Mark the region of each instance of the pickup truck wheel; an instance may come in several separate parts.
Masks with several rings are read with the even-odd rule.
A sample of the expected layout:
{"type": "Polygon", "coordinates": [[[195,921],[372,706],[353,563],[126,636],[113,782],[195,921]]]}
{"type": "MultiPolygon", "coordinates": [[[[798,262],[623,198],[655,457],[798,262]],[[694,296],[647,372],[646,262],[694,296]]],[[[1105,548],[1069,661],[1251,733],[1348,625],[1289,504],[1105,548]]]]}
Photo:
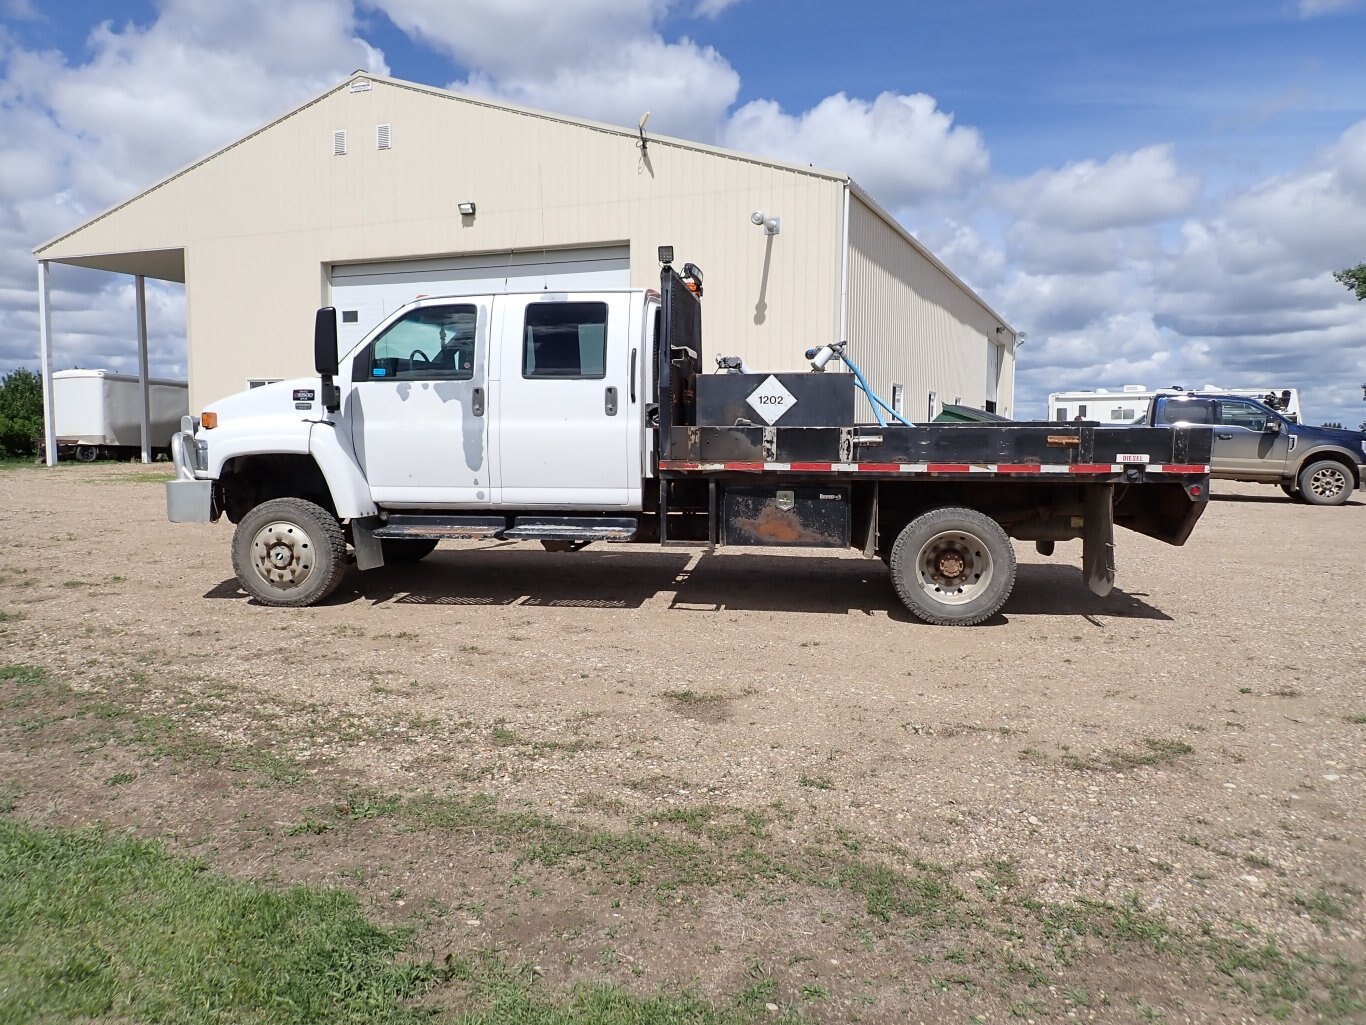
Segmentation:
{"type": "Polygon", "coordinates": [[[1341,464],[1331,460],[1321,460],[1310,464],[1301,471],[1298,479],[1300,495],[1305,502],[1315,505],[1332,506],[1344,504],[1352,492],[1354,483],[1351,473],[1341,464]]]}
{"type": "Polygon", "coordinates": [[[239,583],[253,597],[264,604],[279,607],[302,607],[314,605],[329,596],[339,585],[346,567],[346,546],[342,526],[328,511],[313,503],[299,498],[281,498],[262,503],[243,516],[236,529],[232,546],[233,567],[239,583]]]}
{"type": "Polygon", "coordinates": [[[993,616],[1009,598],[1016,576],[1016,559],[1012,544],[1000,525],[986,515],[968,508],[949,507],[928,511],[910,522],[900,533],[891,552],[889,567],[896,592],[909,611],[922,621],[935,625],[972,626],[993,616]]]}
{"type": "Polygon", "coordinates": [[[385,565],[403,565],[415,563],[434,551],[439,543],[436,539],[413,539],[394,538],[390,539],[380,539],[385,565]]]}

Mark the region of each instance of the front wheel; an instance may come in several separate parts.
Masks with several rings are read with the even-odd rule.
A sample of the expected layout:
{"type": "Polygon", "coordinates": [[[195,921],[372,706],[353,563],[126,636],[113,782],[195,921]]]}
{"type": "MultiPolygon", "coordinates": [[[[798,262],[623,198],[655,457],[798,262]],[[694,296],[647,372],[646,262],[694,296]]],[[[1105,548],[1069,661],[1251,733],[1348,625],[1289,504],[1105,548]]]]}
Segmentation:
{"type": "Polygon", "coordinates": [[[314,605],[329,596],[339,585],[346,567],[346,543],[341,525],[328,511],[313,503],[299,498],[282,498],[265,502],[249,511],[238,523],[232,545],[233,568],[240,584],[251,596],[266,605],[281,607],[302,607],[314,605]]]}
{"type": "Polygon", "coordinates": [[[913,615],[929,624],[967,626],[982,622],[996,613],[1008,599],[1016,578],[1016,559],[1011,541],[997,522],[980,512],[966,508],[948,507],[928,511],[910,522],[899,534],[889,558],[889,568],[898,596],[913,615]]]}
{"type": "Polygon", "coordinates": [[[1305,467],[1298,476],[1299,490],[1303,500],[1310,504],[1322,506],[1334,506],[1344,504],[1352,493],[1354,482],[1351,472],[1342,464],[1331,460],[1320,460],[1305,467]]]}
{"type": "Polygon", "coordinates": [[[1279,486],[1285,495],[1290,499],[1297,502],[1303,502],[1304,498],[1298,488],[1292,484],[1281,483],[1279,486]]]}

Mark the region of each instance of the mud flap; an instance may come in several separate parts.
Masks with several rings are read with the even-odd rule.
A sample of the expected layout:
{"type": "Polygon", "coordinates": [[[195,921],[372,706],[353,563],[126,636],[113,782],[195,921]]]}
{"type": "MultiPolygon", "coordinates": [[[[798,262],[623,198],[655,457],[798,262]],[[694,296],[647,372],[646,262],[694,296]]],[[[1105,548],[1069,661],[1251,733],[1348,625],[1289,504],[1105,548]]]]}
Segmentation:
{"type": "Polygon", "coordinates": [[[1084,486],[1084,511],[1082,574],[1087,588],[1097,595],[1104,597],[1111,592],[1115,579],[1113,523],[1113,488],[1111,484],[1084,486]]]}
{"type": "Polygon", "coordinates": [[[382,567],[384,563],[383,551],[380,540],[374,536],[373,532],[380,523],[378,516],[352,519],[350,523],[357,568],[363,571],[382,567]]]}

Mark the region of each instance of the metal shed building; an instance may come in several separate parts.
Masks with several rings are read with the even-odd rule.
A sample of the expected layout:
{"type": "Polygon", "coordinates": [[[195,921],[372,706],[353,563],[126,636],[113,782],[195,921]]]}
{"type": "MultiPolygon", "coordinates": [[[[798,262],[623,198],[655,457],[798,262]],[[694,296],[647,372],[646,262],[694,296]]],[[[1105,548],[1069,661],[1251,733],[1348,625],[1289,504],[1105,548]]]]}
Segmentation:
{"type": "Polygon", "coordinates": [[[706,355],[741,355],[755,370],[801,370],[804,348],[843,337],[873,386],[890,401],[893,382],[905,388],[907,415],[923,419],[930,391],[947,400],[1011,413],[1016,332],[845,175],[759,158],[700,144],[635,132],[369,74],[358,73],[310,101],[36,250],[45,323],[49,263],[80,265],[139,277],[185,282],[191,409],[259,381],[311,374],[311,313],[321,304],[341,310],[343,346],[360,338],[382,315],[418,294],[658,285],[657,246],[667,244],[706,272],[706,355]],[[755,210],[781,221],[777,235],[750,221],[755,210]]]}

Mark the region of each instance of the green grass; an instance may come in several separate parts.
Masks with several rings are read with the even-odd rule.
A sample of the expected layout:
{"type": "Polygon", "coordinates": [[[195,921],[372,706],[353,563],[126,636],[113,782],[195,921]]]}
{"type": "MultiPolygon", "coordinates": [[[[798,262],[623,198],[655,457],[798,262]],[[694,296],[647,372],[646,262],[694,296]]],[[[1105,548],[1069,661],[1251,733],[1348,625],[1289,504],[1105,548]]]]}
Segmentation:
{"type": "Polygon", "coordinates": [[[239,1021],[287,1023],[405,1021],[412,1016],[403,1003],[437,982],[433,966],[400,962],[403,938],[367,923],[353,897],[340,891],[298,887],[280,890],[214,877],[197,862],[169,857],[157,844],[90,833],[43,830],[0,819],[0,993],[5,993],[0,1022],[73,1021],[91,1018],[187,1024],[239,1021]]]}
{"type": "Polygon", "coordinates": [[[280,889],[215,876],[199,862],[170,856],[156,843],[101,834],[43,829],[0,820],[0,1025],[36,1022],[139,1021],[180,1025],[346,1023],[377,1025],[419,1022],[452,1010],[462,1025],[748,1025],[759,1020],[789,1022],[790,1015],[775,1016],[737,996],[733,1007],[717,1006],[691,993],[636,996],[609,984],[581,984],[559,999],[542,991],[532,968],[510,966],[491,952],[437,963],[405,957],[406,936],[367,922],[354,897],[340,890],[298,886],[280,889]]]}

